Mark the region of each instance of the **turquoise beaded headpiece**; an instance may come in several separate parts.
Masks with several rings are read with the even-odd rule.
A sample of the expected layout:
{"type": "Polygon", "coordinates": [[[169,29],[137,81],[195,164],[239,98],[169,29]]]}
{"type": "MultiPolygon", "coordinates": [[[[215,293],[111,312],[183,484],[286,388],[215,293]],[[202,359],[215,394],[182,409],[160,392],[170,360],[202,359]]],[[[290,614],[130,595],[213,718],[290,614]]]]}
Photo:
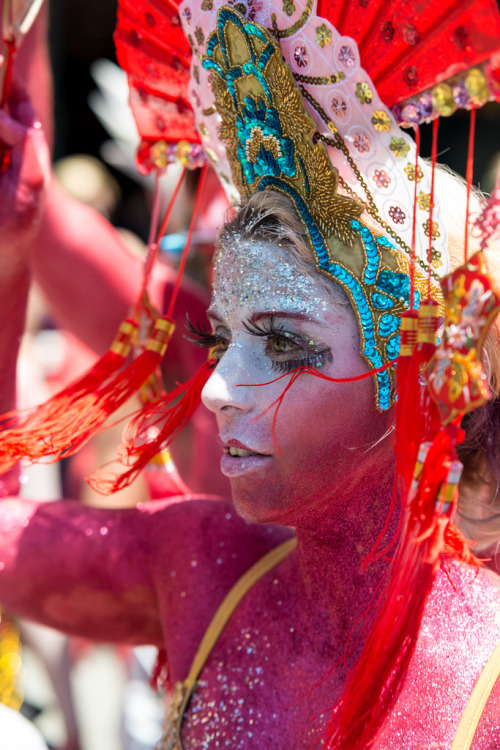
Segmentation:
{"type": "MultiPolygon", "coordinates": [[[[282,57],[280,48],[269,32],[255,23],[249,22],[231,7],[223,7],[219,10],[216,30],[209,36],[202,64],[210,73],[216,108],[221,118],[219,137],[225,145],[233,181],[243,199],[258,191],[271,190],[281,192],[290,198],[306,230],[319,271],[341,285],[347,293],[358,319],[361,333],[361,353],[371,368],[377,369],[398,356],[400,316],[409,306],[410,283],[394,246],[385,236],[377,236],[359,220],[365,206],[357,200],[338,193],[339,172],[333,167],[323,144],[314,140],[316,125],[304,108],[301,93],[282,57]]],[[[375,376],[377,405],[383,411],[391,405],[391,377],[386,369],[375,376]]]]}

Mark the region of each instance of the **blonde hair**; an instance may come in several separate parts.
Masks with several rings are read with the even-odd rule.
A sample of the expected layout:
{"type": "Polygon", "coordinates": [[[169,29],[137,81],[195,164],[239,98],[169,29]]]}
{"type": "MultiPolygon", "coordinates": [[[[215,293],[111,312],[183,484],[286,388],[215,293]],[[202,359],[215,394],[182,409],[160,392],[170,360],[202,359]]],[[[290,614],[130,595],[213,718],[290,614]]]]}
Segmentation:
{"type": "MultiPolygon", "coordinates": [[[[493,399],[464,418],[466,438],[458,450],[464,469],[460,487],[457,522],[467,539],[475,540],[478,549],[484,549],[495,543],[500,543],[500,432],[500,321],[496,320],[489,331],[483,347],[482,358],[493,399]]],[[[219,235],[219,244],[223,246],[238,237],[243,240],[251,239],[286,244],[302,272],[309,275],[316,271],[313,255],[305,229],[288,197],[278,192],[263,191],[255,194],[242,206],[233,208],[219,235]]],[[[466,203],[466,189],[464,181],[448,169],[440,167],[436,170],[436,189],[442,221],[447,229],[451,271],[464,263],[464,250],[466,203]]],[[[494,283],[500,289],[500,248],[492,244],[484,250],[489,272],[494,283]]],[[[334,284],[321,274],[317,274],[318,281],[338,303],[349,306],[349,298],[339,284],[334,284]]],[[[473,191],[470,200],[470,214],[478,216],[482,209],[482,195],[473,191]]],[[[468,256],[479,250],[481,237],[473,230],[468,233],[468,256]]]]}

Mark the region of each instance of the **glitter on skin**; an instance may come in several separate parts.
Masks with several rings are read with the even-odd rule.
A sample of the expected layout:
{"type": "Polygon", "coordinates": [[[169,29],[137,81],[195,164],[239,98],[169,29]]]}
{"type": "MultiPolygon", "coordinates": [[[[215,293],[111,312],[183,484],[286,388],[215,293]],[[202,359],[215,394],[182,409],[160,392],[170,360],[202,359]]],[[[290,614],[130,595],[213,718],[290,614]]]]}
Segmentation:
{"type": "MultiPolygon", "coordinates": [[[[341,378],[365,372],[367,367],[360,354],[357,323],[350,307],[337,303],[325,282],[315,273],[305,276],[285,247],[262,242],[233,242],[227,250],[218,252],[215,264],[213,300],[208,315],[213,317],[214,330],[227,339],[228,347],[203,392],[204,404],[216,414],[221,441],[236,440],[253,451],[272,457],[253,471],[254,458],[250,457],[234,461],[223,455],[221,466],[224,473],[230,472],[233,501],[238,512],[249,520],[297,525],[304,505],[303,497],[314,495],[318,513],[331,514],[330,499],[336,492],[335,477],[349,473],[354,450],[365,450],[387,431],[387,416],[379,414],[375,408],[373,385],[369,379],[354,383],[334,384],[306,375],[300,376],[281,404],[274,433],[274,412],[265,411],[284,391],[286,380],[260,387],[239,385],[266,383],[276,379],[276,355],[268,350],[265,340],[249,333],[246,323],[250,318],[276,313],[277,326],[305,342],[314,341],[314,348],[330,352],[330,362],[322,368],[326,375],[341,378]]],[[[371,471],[376,461],[387,468],[387,475],[391,477],[393,454],[386,440],[381,448],[373,451],[360,465],[371,471]]],[[[301,358],[292,346],[291,359],[301,358]]],[[[299,350],[307,353],[306,344],[299,350]]]]}
{"type": "Polygon", "coordinates": [[[286,248],[258,241],[242,241],[238,234],[234,233],[233,241],[222,248],[218,248],[213,259],[214,275],[214,296],[210,311],[216,306],[225,321],[235,308],[244,304],[251,309],[260,309],[262,300],[273,299],[274,310],[292,311],[314,316],[327,311],[332,302],[324,293],[325,285],[319,286],[316,279],[305,275],[290,258],[286,248]],[[318,294],[318,289],[322,290],[323,294],[318,294]]]}

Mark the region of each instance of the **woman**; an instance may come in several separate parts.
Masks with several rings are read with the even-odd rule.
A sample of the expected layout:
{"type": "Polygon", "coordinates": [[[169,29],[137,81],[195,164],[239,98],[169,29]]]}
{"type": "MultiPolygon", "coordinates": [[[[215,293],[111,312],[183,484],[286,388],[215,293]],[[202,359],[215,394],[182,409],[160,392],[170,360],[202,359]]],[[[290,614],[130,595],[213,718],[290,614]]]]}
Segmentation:
{"type": "MultiPolygon", "coordinates": [[[[230,619],[207,660],[183,725],[184,747],[308,747],[318,744],[349,669],[359,655],[361,620],[388,567],[384,559],[361,572],[360,567],[381,532],[388,513],[394,477],[394,449],[386,434],[391,418],[375,410],[371,379],[338,386],[307,375],[300,378],[280,408],[275,427],[271,411],[256,420],[283,391],[281,382],[255,388],[305,361],[333,377],[351,376],[367,369],[360,356],[357,323],[342,292],[313,272],[303,273],[302,261],[287,253],[291,231],[298,222],[285,204],[276,219],[257,201],[255,230],[242,236],[253,208],[245,209],[238,228],[228,228],[217,257],[214,296],[210,311],[219,363],[204,391],[205,404],[216,413],[224,452],[221,469],[231,478],[234,506],[200,497],[166,507],[156,504],[125,511],[90,510],[72,502],[42,506],[11,500],[2,503],[2,601],[14,610],[70,632],[98,639],[165,645],[172,684],[185,678],[212,615],[231,586],[263,554],[290,536],[290,531],[266,523],[297,527],[297,548],[252,587],[230,619]]],[[[425,613],[420,640],[402,694],[374,747],[449,747],[460,716],[479,673],[500,638],[498,581],[483,573],[478,576],[457,566],[439,574],[425,613]]],[[[476,746],[485,749],[498,734],[496,700],[476,746]]],[[[393,520],[386,539],[394,533],[398,519],[393,520]]]]}
{"type": "MultiPolygon", "coordinates": [[[[302,187],[284,180],[274,189],[257,190],[224,228],[214,262],[214,292],[209,314],[211,329],[191,332],[197,343],[209,347],[217,364],[202,393],[205,404],[216,414],[224,454],[220,466],[231,482],[234,505],[202,496],[182,496],[179,503],[154,503],[123,511],[93,510],[68,501],[42,506],[8,499],[1,505],[0,600],[8,608],[61,629],[101,640],[153,644],[165,648],[170,683],[175,689],[163,744],[167,748],[281,748],[322,746],[333,708],[345,690],[346,678],[361,657],[370,606],[378,596],[390,569],[387,558],[379,554],[365,570],[362,565],[373,550],[389,546],[399,530],[398,512],[390,513],[396,466],[390,432],[394,418],[386,398],[391,396],[389,381],[378,374],[355,380],[375,367],[374,353],[367,353],[367,333],[346,287],[316,270],[317,255],[299,198],[302,187]],[[205,642],[212,618],[234,584],[238,590],[217,614],[221,624],[205,642]]],[[[496,575],[449,563],[437,574],[425,606],[419,637],[404,679],[383,720],[368,727],[372,748],[452,747],[464,712],[475,684],[500,640],[500,586],[496,575]]],[[[391,248],[365,228],[362,242],[348,235],[363,229],[353,216],[349,227],[333,229],[331,244],[344,258],[377,247],[380,255],[391,248]],[[346,230],[345,243],[335,234],[346,230]]],[[[499,689],[490,696],[472,746],[486,750],[498,739],[499,689]]],[[[4,363],[5,384],[12,380],[16,320],[9,320],[4,363]]],[[[2,113],[0,137],[22,158],[10,133],[19,126],[2,113]]],[[[8,282],[27,273],[26,241],[20,242],[19,270],[9,269],[8,282]]],[[[402,272],[388,266],[384,278],[403,286],[402,272]]],[[[19,172],[11,171],[6,177],[32,192],[19,172]]],[[[288,178],[296,180],[290,163],[285,164],[288,178]]],[[[348,210],[359,210],[346,202],[338,221],[348,210]]],[[[231,23],[240,23],[230,9],[231,23]]]]}

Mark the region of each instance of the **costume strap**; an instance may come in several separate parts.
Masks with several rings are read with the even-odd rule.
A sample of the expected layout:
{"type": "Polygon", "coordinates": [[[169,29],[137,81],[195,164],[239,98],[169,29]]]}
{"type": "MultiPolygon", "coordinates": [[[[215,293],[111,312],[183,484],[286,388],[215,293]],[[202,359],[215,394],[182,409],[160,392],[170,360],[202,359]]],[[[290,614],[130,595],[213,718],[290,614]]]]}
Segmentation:
{"type": "Polygon", "coordinates": [[[188,676],[184,681],[176,683],[166,722],[165,733],[160,746],[161,750],[183,750],[181,738],[181,729],[183,717],[191,698],[197,687],[197,679],[221,633],[241,600],[254,584],[268,572],[283,560],[296,546],[298,540],[294,537],[274,548],[255,563],[233,586],[220,604],[207,629],[192,663],[188,676]]]}
{"type": "Polygon", "coordinates": [[[451,750],[468,750],[471,746],[480,720],[489,697],[500,674],[500,642],[493,652],[477,681],[462,716],[451,750]]]}

